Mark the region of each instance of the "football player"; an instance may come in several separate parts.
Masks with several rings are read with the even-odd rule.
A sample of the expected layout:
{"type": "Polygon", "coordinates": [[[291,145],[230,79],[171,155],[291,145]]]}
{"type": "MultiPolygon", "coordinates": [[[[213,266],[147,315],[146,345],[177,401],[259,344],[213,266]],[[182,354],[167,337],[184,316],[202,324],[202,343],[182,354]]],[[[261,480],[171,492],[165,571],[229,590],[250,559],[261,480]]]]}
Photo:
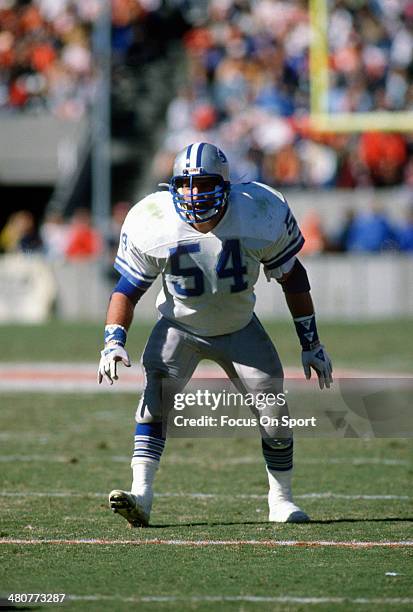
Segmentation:
{"type": "MultiPolygon", "coordinates": [[[[146,197],[131,209],[123,225],[115,267],[121,276],[111,296],[105,328],[105,344],[98,369],[98,383],[104,379],[111,385],[118,377],[118,364],[131,365],[125,346],[136,303],[160,274],[162,278],[162,288],[156,302],[160,317],[149,338],[142,357],[146,383],[136,414],[136,435],[132,461],[133,479],[131,491],[113,490],[109,496],[110,507],[134,526],[148,526],[152,503],[154,479],[165,444],[165,432],[162,426],[163,415],[172,407],[166,404],[161,384],[166,380],[173,383],[175,391],[182,391],[201,359],[208,358],[220,364],[238,389],[280,393],[283,388],[283,370],[275,347],[254,313],[254,288],[262,265],[268,280],[274,279],[281,284],[302,348],[302,361],[306,378],[315,370],[321,388],[330,386],[332,379],[332,363],[319,338],[307,274],[297,255],[305,241],[283,195],[266,185],[256,182],[234,184],[230,182],[228,161],[224,153],[211,143],[198,142],[185,147],[176,157],[168,191],[159,191],[146,197]]],[[[263,453],[269,484],[269,522],[304,522],[310,519],[293,501],[291,483],[293,460],[293,438],[261,432],[263,453]]]]}

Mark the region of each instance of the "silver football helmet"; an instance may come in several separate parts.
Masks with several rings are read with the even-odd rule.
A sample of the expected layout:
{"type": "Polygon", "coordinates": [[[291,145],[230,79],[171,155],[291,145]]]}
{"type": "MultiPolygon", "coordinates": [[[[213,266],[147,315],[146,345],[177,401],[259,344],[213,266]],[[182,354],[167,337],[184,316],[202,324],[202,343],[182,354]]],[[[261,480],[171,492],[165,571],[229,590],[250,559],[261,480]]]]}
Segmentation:
{"type": "Polygon", "coordinates": [[[173,175],[171,179],[169,188],[177,212],[182,219],[189,224],[200,223],[208,221],[226,206],[230,187],[228,162],[224,153],[214,145],[203,142],[197,142],[187,146],[176,155],[173,168],[173,175]],[[206,188],[202,191],[203,183],[207,183],[206,188]]]}

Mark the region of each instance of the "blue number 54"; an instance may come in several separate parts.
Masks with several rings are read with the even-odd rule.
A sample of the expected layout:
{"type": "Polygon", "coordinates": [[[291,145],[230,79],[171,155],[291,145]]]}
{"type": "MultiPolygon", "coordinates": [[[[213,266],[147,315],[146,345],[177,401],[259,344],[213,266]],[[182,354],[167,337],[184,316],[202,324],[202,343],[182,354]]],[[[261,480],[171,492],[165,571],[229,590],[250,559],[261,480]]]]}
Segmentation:
{"type": "MultiPolygon", "coordinates": [[[[193,277],[193,287],[189,288],[182,285],[179,280],[171,281],[177,294],[189,297],[202,295],[205,289],[204,276],[202,271],[198,266],[182,267],[180,261],[180,256],[186,254],[195,253],[200,251],[200,243],[188,243],[170,249],[171,274],[175,276],[187,277],[193,277]]],[[[225,241],[216,266],[217,278],[228,278],[232,277],[234,281],[230,288],[231,293],[236,293],[244,290],[248,287],[248,283],[243,278],[247,271],[247,267],[243,265],[239,240],[235,239],[230,239],[225,241]]]]}

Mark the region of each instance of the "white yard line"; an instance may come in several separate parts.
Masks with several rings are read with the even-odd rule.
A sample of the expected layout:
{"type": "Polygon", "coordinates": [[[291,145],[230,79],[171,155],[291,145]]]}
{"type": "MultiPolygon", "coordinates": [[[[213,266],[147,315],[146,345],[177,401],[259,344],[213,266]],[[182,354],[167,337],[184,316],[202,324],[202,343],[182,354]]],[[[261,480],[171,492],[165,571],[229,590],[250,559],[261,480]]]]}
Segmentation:
{"type": "Polygon", "coordinates": [[[413,540],[391,541],[335,541],[313,540],[298,541],[290,540],[246,540],[241,539],[227,540],[191,540],[169,539],[118,539],[114,540],[110,539],[83,538],[75,539],[63,539],[58,538],[48,539],[30,539],[8,538],[0,538],[0,545],[113,545],[131,545],[138,546],[153,545],[185,547],[228,546],[253,546],[276,547],[321,547],[354,548],[390,548],[413,547],[413,540]]]}
{"type": "Polygon", "coordinates": [[[229,602],[240,603],[253,603],[306,604],[310,605],[335,604],[340,604],[345,603],[349,604],[384,605],[394,606],[403,605],[408,605],[413,603],[413,598],[363,598],[341,597],[303,597],[284,595],[286,596],[259,596],[255,595],[233,596],[190,596],[186,597],[176,596],[148,596],[134,597],[110,596],[95,594],[97,595],[68,595],[66,599],[72,601],[89,601],[93,602],[106,601],[115,601],[129,603],[221,603],[229,602]]]}
{"type": "Polygon", "coordinates": [[[69,463],[71,458],[69,456],[49,455],[0,455],[0,463],[31,462],[29,463],[36,462],[59,463],[69,463]]]}
{"type": "Polygon", "coordinates": [[[32,441],[44,443],[48,442],[52,436],[48,433],[43,433],[35,431],[0,431],[0,441],[17,440],[26,440],[28,439],[32,441]]]}
{"type": "MultiPolygon", "coordinates": [[[[312,493],[297,494],[294,498],[301,499],[333,499],[356,500],[410,500],[411,496],[406,495],[380,494],[356,494],[352,495],[328,492],[310,492],[312,493]]],[[[267,499],[267,494],[226,494],[214,493],[192,492],[166,492],[155,494],[155,498],[172,498],[176,497],[180,498],[205,499],[254,499],[258,500],[263,499],[267,499]]],[[[22,491],[18,492],[10,491],[0,491],[0,497],[54,497],[58,498],[62,497],[91,498],[106,498],[108,493],[90,492],[52,491],[48,492],[28,491],[22,491]]]]}

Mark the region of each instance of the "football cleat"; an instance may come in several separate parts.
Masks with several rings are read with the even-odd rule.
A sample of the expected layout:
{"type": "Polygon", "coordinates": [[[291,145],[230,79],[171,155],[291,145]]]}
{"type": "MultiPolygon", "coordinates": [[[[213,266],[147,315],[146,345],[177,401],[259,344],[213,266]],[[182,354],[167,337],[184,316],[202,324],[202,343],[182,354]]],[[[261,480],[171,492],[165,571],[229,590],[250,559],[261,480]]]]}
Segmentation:
{"type": "Polygon", "coordinates": [[[113,490],[109,495],[109,503],[110,507],[114,513],[117,513],[127,520],[131,527],[145,527],[149,525],[149,512],[144,507],[140,499],[132,493],[120,490],[113,490]]]}

